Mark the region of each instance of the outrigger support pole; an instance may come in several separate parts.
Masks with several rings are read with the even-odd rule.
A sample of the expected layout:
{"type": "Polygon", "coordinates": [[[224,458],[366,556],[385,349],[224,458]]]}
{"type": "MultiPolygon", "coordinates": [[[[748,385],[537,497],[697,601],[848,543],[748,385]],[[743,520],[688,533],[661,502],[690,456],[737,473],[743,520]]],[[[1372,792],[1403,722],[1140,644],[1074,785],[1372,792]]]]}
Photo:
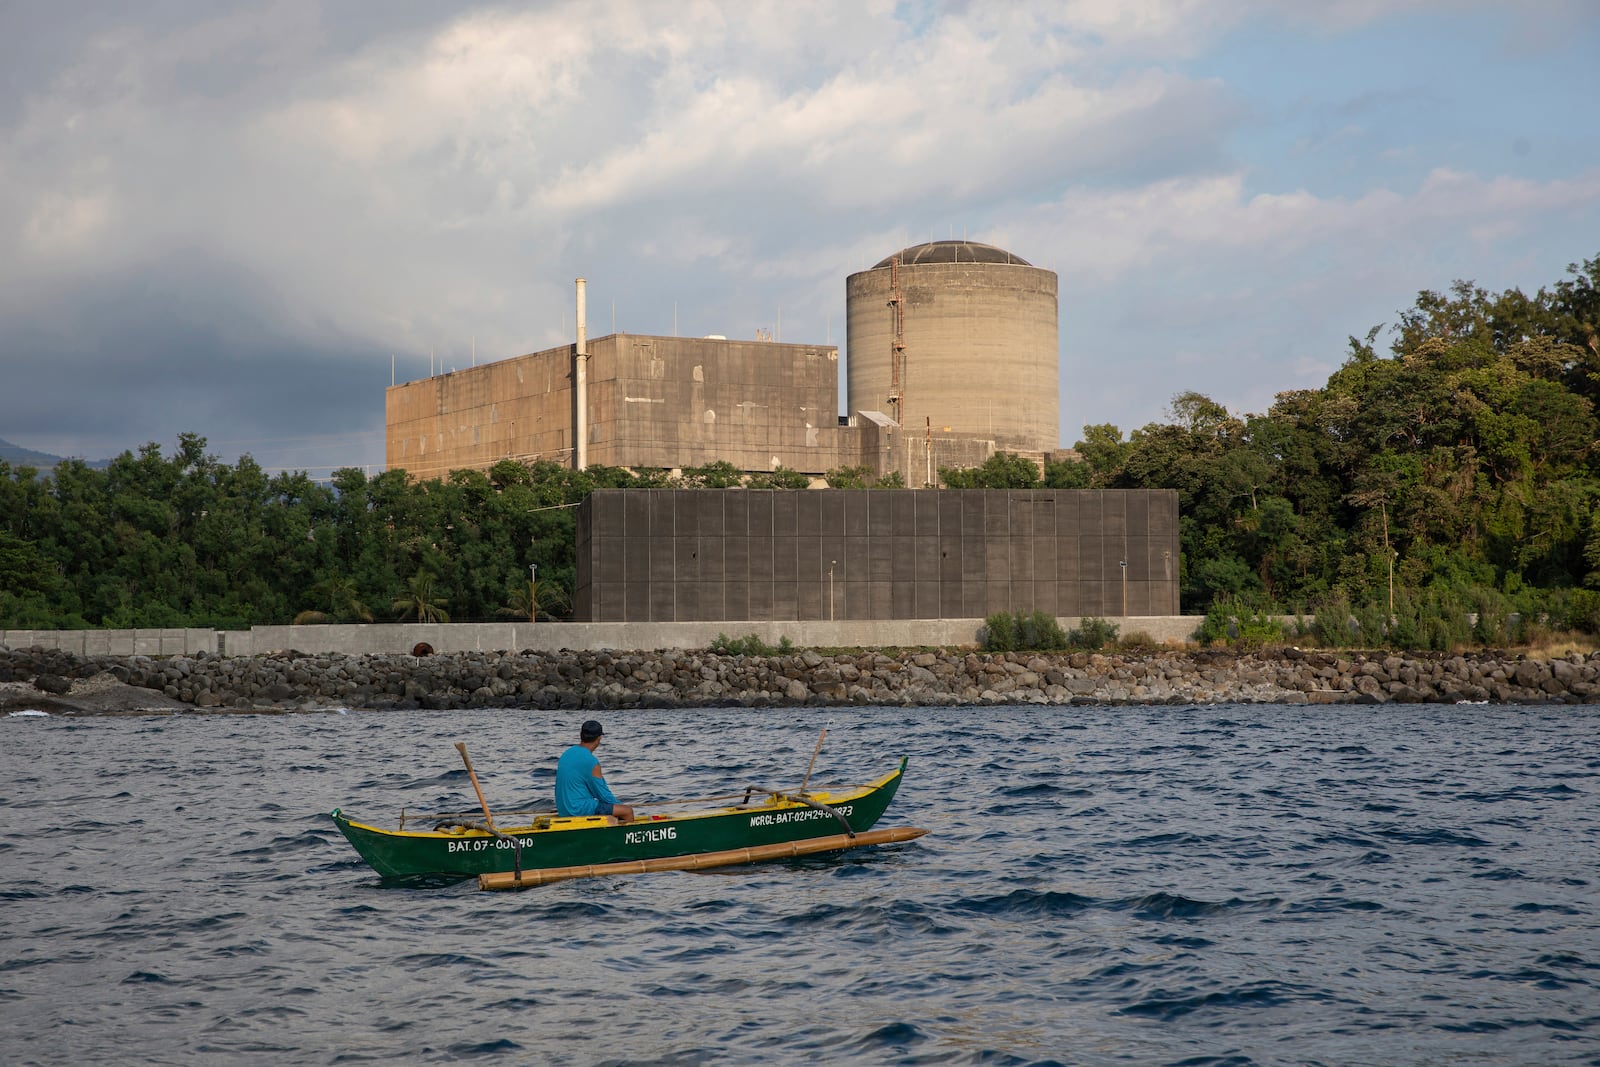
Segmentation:
{"type": "Polygon", "coordinates": [[[895,843],[912,840],[928,833],[926,829],[911,827],[891,827],[864,831],[852,838],[843,835],[682,856],[532,870],[516,875],[499,872],[479,874],[478,883],[480,890],[492,890],[526,888],[572,878],[645,873],[674,870],[695,870],[842,850],[858,846],[895,843]]]}
{"type": "Polygon", "coordinates": [[[782,799],[800,803],[811,808],[831,815],[838,820],[848,837],[852,839],[856,837],[856,833],[844,815],[837,809],[832,806],[814,799],[804,794],[793,795],[780,793],[774,795],[782,799]]]}

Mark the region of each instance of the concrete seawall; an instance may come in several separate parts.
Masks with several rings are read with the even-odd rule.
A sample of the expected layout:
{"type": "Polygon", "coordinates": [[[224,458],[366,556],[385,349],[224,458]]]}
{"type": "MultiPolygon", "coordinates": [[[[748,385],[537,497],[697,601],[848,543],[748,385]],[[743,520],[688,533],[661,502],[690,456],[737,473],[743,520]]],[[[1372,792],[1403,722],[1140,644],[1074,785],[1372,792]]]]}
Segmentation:
{"type": "MultiPolygon", "coordinates": [[[[374,655],[408,653],[419,643],[427,643],[437,652],[556,650],[704,649],[721,633],[733,638],[753,634],[774,647],[785,637],[796,647],[835,648],[977,647],[983,619],[943,620],[809,621],[673,623],[618,623],[510,622],[434,624],[344,624],[305,626],[257,626],[246,632],[193,629],[99,630],[0,630],[0,647],[58,649],[82,656],[166,656],[208,653],[245,657],[289,649],[316,654],[374,655]]],[[[1158,644],[1180,645],[1189,640],[1204,618],[1199,616],[1108,618],[1124,637],[1141,632],[1158,644]]],[[[1060,618],[1064,630],[1080,626],[1084,619],[1060,618]]]]}

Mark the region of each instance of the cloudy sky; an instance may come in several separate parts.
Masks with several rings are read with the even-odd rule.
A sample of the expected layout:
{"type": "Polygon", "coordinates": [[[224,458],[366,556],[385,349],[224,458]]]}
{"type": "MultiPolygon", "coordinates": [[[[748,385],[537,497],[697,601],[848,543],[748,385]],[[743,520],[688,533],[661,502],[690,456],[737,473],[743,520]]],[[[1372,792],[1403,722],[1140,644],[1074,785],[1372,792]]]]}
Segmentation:
{"type": "Polygon", "coordinates": [[[1060,274],[1062,444],[1077,441],[1083,424],[1163,422],[1175,393],[1197,389],[1239,413],[1265,411],[1278,391],[1322,385],[1346,355],[1346,337],[1394,320],[1419,290],[1469,278],[1492,290],[1553,284],[1573,261],[1600,256],[1600,4],[1590,0],[1072,0],[1035,3],[578,0],[528,4],[185,0],[0,4],[0,437],[37,450],[95,458],[195,431],[225,460],[248,452],[269,469],[383,465],[383,391],[388,383],[569,341],[575,276],[589,278],[590,331],[745,336],[781,326],[782,340],[844,344],[844,276],[914,242],[956,236],[995,243],[1060,274]]]}

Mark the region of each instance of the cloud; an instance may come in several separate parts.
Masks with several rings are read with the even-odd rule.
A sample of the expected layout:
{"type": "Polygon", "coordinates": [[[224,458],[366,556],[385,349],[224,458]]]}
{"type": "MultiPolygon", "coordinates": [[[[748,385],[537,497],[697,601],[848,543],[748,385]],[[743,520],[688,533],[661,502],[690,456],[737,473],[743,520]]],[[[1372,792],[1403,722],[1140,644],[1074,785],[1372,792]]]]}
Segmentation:
{"type": "MultiPolygon", "coordinates": [[[[1547,235],[1554,220],[1600,218],[1600,168],[1549,181],[1472,174],[1440,168],[1409,189],[1372,188],[1358,197],[1319,197],[1303,191],[1281,194],[1250,193],[1244,173],[1176,179],[1120,190],[1075,189],[1035,211],[1027,230],[1041,243],[1064,253],[1052,266],[1061,273],[1064,363],[1072,368],[1063,411],[1064,438],[1070,441],[1091,411],[1129,429],[1143,422],[1127,413],[1157,411],[1149,384],[1158,381],[1166,394],[1195,388],[1238,412],[1264,412],[1280,390],[1321,386],[1345,357],[1345,338],[1387,321],[1421,288],[1440,288],[1471,271],[1439,263],[1488,265],[1477,278],[1494,290],[1525,283],[1532,263],[1506,264],[1500,252],[1515,238],[1547,235]]],[[[1559,276],[1534,273],[1534,285],[1553,283],[1559,276]]]]}
{"type": "MultiPolygon", "coordinates": [[[[12,9],[0,17],[0,236],[15,253],[0,259],[0,349],[28,401],[0,400],[0,436],[84,424],[64,365],[81,381],[98,367],[139,399],[139,410],[96,399],[93,420],[108,437],[168,425],[167,440],[202,416],[239,439],[270,440],[275,420],[305,438],[316,425],[382,429],[381,365],[395,352],[405,378],[435,362],[495,358],[559,343],[571,334],[571,278],[589,277],[592,325],[606,329],[613,299],[621,329],[747,334],[783,316],[785,337],[842,338],[844,274],[927,236],[960,233],[1006,245],[1062,275],[1064,330],[1121,331],[1202,365],[1219,345],[1282,347],[1281,329],[1171,337],[1169,321],[1220,323],[1266,302],[1332,317],[1331,291],[1404,293],[1436,272],[1441,248],[1495,257],[1553,217],[1593,211],[1595,175],[1582,169],[1534,179],[1434,160],[1420,130],[1407,153],[1431,172],[1421,183],[1365,179],[1346,195],[1262,185],[1250,137],[1266,119],[1260,103],[1196,59],[1244,29],[1278,43],[1411,17],[1493,12],[1474,0],[1334,1],[1312,7],[1286,0],[1097,0],[1018,4],[593,1],[509,7],[396,0],[381,11],[311,3],[165,3],[149,10],[89,1],[60,10],[12,9]],[[261,368],[276,365],[321,385],[290,401],[261,368]]],[[[1405,91],[1362,94],[1358,84],[1333,95],[1362,105],[1326,129],[1381,124],[1405,91]]],[[[1328,357],[1308,336],[1292,366],[1328,357]]],[[[1264,354],[1253,372],[1273,378],[1264,354]]]]}
{"type": "Polygon", "coordinates": [[[1600,167],[1566,179],[1541,181],[1500,176],[1486,177],[1443,168],[1434,170],[1409,194],[1379,187],[1354,198],[1316,196],[1302,190],[1285,193],[1248,193],[1245,173],[1178,178],[1118,190],[1072,189],[1055,203],[1035,210],[1030,228],[1045,244],[1063,251],[1055,266],[1064,277],[1088,283],[1111,282],[1165,263],[1196,263],[1223,257],[1276,265],[1303,258],[1309,250],[1336,249],[1345,257],[1376,255],[1397,245],[1431,246],[1447,235],[1481,233],[1484,241],[1515,232],[1543,216],[1600,206],[1600,167]]]}
{"type": "Polygon", "coordinates": [[[770,248],[791,218],[839,215],[838,231],[860,224],[844,214],[948,218],[950,205],[1037,194],[1092,171],[1174,169],[1181,154],[1225,130],[1233,106],[1214,88],[1159,69],[1125,72],[1102,82],[1076,81],[1060,61],[1076,52],[1067,24],[1039,11],[936,18],[916,34],[884,4],[797,12],[794,5],[767,4],[736,20],[724,4],[648,7],[616,3],[470,13],[424,32],[382,38],[320,66],[306,55],[282,55],[296,35],[322,36],[300,16],[277,23],[255,11],[212,19],[160,41],[133,29],[106,33],[33,104],[9,144],[34,164],[3,188],[37,256],[69,272],[120,269],[173,249],[199,247],[258,272],[308,324],[332,320],[383,345],[415,344],[419,335],[472,328],[508,338],[527,323],[509,320],[497,299],[507,275],[525,268],[528,245],[584,257],[693,216],[711,248],[770,248]],[[255,42],[271,59],[248,68],[223,106],[211,96],[217,64],[255,42]],[[850,42],[829,66],[809,71],[791,57],[844,30],[850,42]]]}

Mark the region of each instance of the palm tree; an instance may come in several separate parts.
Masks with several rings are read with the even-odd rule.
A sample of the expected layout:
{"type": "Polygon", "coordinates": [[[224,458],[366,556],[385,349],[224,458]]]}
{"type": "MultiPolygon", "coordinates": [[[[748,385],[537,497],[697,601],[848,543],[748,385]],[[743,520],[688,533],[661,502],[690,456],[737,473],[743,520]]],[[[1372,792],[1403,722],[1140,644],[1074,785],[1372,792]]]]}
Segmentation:
{"type": "Polygon", "coordinates": [[[531,623],[541,618],[552,620],[556,614],[568,612],[571,606],[570,597],[562,586],[552,581],[540,582],[531,581],[526,583],[520,583],[512,589],[506,606],[497,610],[499,615],[528,619],[531,623]]]}
{"type": "Polygon", "coordinates": [[[293,620],[295,625],[318,624],[349,619],[370,624],[373,620],[372,612],[360,598],[355,583],[347,576],[330,576],[310,587],[308,594],[316,601],[327,606],[327,610],[311,609],[299,613],[293,620]]]}
{"type": "Polygon", "coordinates": [[[401,622],[413,617],[420,623],[447,623],[450,618],[444,606],[448,601],[443,597],[436,595],[434,590],[435,576],[427,570],[421,570],[408,582],[406,594],[394,600],[392,607],[401,622]]]}

